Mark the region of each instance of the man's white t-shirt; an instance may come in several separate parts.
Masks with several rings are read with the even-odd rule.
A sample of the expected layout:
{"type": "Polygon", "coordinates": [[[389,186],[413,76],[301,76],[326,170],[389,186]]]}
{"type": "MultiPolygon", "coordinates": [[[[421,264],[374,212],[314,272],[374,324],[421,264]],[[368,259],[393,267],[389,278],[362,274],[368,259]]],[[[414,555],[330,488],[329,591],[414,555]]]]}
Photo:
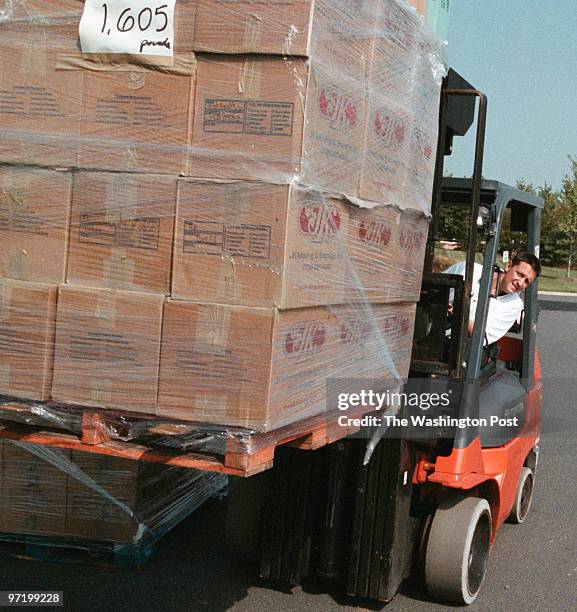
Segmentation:
{"type": "MultiPolygon", "coordinates": [[[[509,330],[514,323],[518,320],[523,309],[523,301],[518,293],[501,295],[496,298],[491,297],[490,300],[485,333],[488,343],[491,344],[503,337],[509,330]]],[[[474,321],[475,317],[482,273],[482,265],[475,263],[473,273],[472,293],[470,305],[469,317],[470,321],[474,321]]],[[[460,262],[445,270],[445,273],[461,275],[465,278],[465,262],[460,262]]]]}

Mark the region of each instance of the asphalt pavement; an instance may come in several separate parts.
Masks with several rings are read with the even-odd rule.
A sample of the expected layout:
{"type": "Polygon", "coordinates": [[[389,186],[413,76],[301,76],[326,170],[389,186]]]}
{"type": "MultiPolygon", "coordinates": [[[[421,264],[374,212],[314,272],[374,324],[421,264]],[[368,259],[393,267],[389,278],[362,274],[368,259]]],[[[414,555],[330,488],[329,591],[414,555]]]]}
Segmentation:
{"type": "MultiPolygon", "coordinates": [[[[381,609],[387,612],[455,610],[426,600],[421,594],[404,590],[387,606],[345,598],[337,593],[328,593],[320,583],[291,588],[254,579],[255,568],[227,554],[223,532],[224,502],[213,501],[207,504],[160,541],[158,553],[145,569],[135,571],[79,565],[72,566],[29,561],[0,560],[0,590],[64,590],[65,609],[86,612],[113,610],[146,612],[170,610],[174,612],[235,610],[240,611],[312,610],[321,611],[381,609]]],[[[544,308],[540,315],[539,337],[545,392],[540,462],[538,467],[536,492],[531,514],[522,526],[504,525],[498,533],[486,581],[477,600],[469,609],[473,611],[522,612],[533,611],[573,612],[577,606],[577,311],[544,308]]]]}

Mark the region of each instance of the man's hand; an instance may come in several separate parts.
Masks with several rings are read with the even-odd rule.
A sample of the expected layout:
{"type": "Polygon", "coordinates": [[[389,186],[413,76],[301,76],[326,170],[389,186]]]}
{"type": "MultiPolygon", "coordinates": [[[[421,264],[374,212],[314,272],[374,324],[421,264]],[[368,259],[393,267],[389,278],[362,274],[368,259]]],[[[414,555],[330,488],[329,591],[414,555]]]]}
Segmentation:
{"type": "Polygon", "coordinates": [[[449,304],[447,308],[447,313],[449,316],[453,315],[453,304],[449,304]]]}

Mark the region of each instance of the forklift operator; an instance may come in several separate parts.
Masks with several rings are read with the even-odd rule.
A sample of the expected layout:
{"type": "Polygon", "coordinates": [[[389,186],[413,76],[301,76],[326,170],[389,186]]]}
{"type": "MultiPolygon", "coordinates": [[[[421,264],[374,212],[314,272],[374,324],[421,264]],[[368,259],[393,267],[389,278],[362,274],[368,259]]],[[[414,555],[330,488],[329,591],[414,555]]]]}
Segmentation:
{"type": "MultiPolygon", "coordinates": [[[[504,336],[519,318],[523,309],[523,300],[520,295],[541,273],[541,266],[538,258],[531,253],[525,252],[518,254],[508,263],[504,272],[494,272],[493,281],[485,334],[487,344],[492,344],[504,336]]],[[[475,263],[474,266],[471,298],[469,315],[468,334],[472,334],[477,305],[482,269],[480,264],[475,263]]],[[[455,274],[465,276],[465,262],[460,262],[447,269],[444,273],[455,274]]],[[[452,314],[452,303],[447,311],[452,314]]]]}

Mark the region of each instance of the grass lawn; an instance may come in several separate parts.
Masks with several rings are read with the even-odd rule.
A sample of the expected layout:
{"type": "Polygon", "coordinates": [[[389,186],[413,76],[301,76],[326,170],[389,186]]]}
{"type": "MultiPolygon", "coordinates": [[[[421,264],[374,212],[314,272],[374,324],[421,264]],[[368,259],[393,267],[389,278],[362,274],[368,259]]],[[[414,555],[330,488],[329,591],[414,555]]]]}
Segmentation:
{"type": "MultiPolygon", "coordinates": [[[[560,268],[543,266],[541,275],[539,279],[539,290],[544,291],[567,292],[577,293],[577,270],[572,270],[570,279],[566,278],[566,268],[562,267],[560,268]]],[[[465,253],[462,251],[452,251],[441,249],[436,249],[435,258],[439,270],[442,270],[457,262],[465,260],[465,253]]],[[[498,256],[497,263],[504,268],[501,258],[498,256]]],[[[476,259],[480,264],[482,260],[481,255],[477,254],[476,259]]]]}
{"type": "Polygon", "coordinates": [[[570,279],[566,277],[566,269],[543,266],[542,269],[542,273],[539,279],[539,291],[546,291],[571,292],[577,293],[577,271],[572,270],[570,279]]]}

